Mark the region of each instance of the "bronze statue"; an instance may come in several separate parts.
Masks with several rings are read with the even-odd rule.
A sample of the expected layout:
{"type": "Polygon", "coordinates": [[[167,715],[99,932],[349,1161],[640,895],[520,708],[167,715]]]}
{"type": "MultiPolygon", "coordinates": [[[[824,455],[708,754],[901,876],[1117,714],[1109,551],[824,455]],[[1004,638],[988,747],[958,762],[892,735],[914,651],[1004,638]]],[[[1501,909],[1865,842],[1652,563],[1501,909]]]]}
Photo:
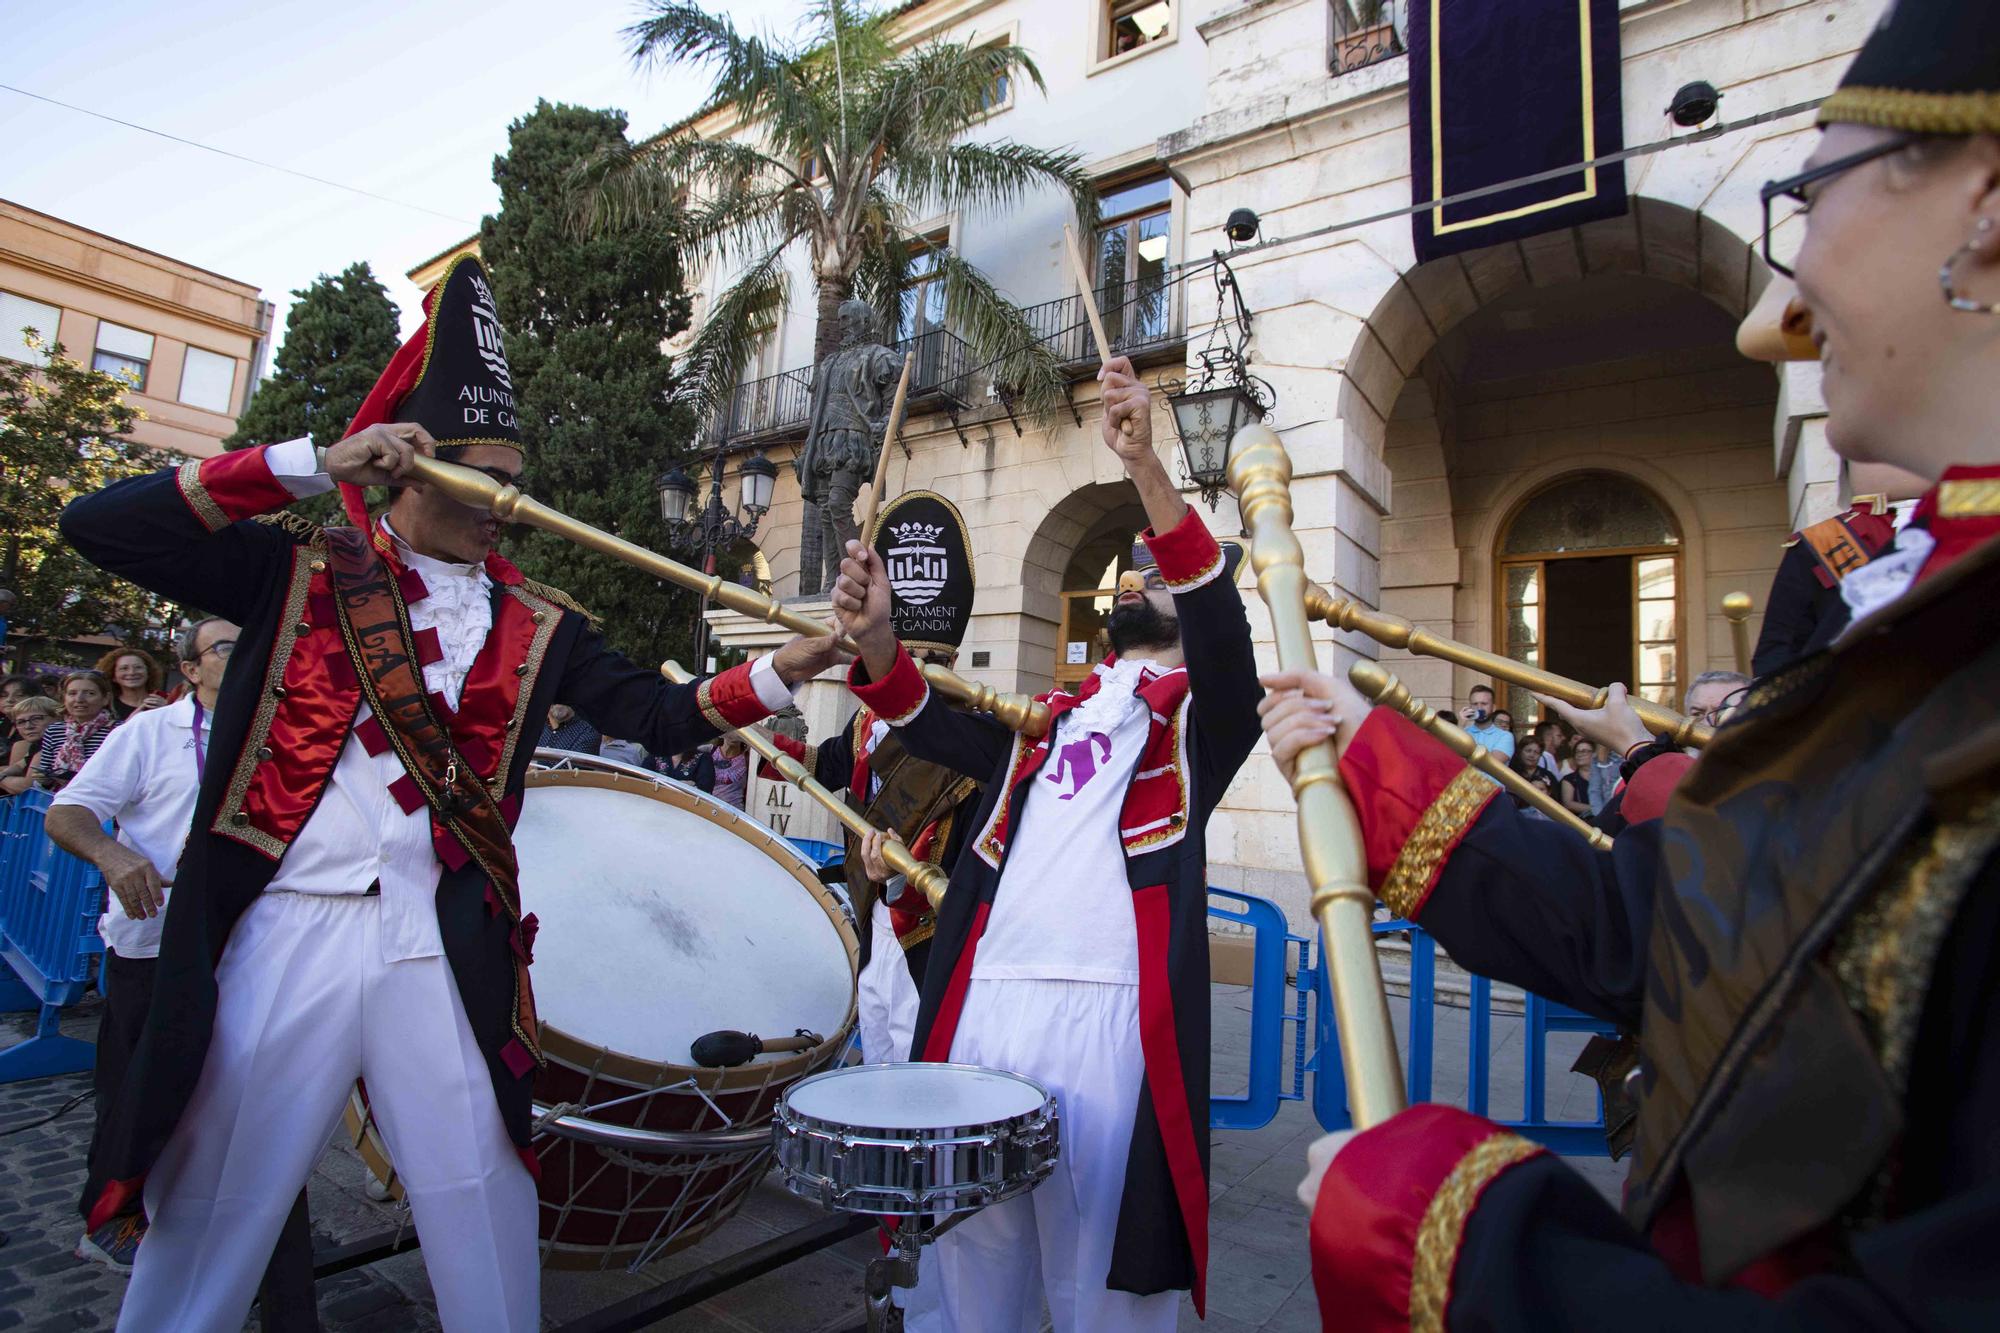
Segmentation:
{"type": "Polygon", "coordinates": [[[852,510],[862,484],[872,477],[901,365],[899,355],[878,341],[875,312],[866,302],[850,299],[838,307],[841,347],[816,368],[807,437],[793,464],[807,506],[800,561],[800,594],[818,593],[831,584],[848,541],[860,535],[852,510]]]}

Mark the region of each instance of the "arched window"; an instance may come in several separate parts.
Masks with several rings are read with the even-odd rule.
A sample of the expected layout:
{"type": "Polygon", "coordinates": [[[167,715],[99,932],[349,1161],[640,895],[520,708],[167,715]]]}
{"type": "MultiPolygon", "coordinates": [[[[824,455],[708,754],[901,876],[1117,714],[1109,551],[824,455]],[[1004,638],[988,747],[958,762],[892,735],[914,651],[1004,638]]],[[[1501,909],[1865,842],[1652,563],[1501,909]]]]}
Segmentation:
{"type": "MultiPolygon", "coordinates": [[[[1503,528],[1496,553],[1502,650],[1509,657],[1599,686],[1618,680],[1644,698],[1676,706],[1681,680],[1681,536],[1667,508],[1640,484],[1616,473],[1590,472],[1563,477],[1523,501],[1503,528]]],[[[1538,707],[1525,690],[1509,688],[1506,702],[1518,725],[1537,715],[1538,707]]]]}

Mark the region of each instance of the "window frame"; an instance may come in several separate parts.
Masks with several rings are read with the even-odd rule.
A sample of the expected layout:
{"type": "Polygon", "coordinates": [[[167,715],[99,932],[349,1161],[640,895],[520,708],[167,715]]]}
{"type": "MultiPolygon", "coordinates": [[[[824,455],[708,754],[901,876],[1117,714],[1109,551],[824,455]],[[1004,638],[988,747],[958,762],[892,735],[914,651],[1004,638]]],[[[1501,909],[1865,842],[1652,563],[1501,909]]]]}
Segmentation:
{"type": "MultiPolygon", "coordinates": [[[[17,362],[37,367],[45,367],[49,361],[49,349],[59,341],[63,307],[10,289],[0,289],[0,294],[24,303],[51,311],[54,317],[46,331],[37,327],[37,333],[43,337],[44,345],[38,356],[23,342],[17,343],[19,328],[0,328],[0,355],[17,362]]],[[[24,324],[23,328],[35,326],[24,324]]]]}
{"type": "MultiPolygon", "coordinates": [[[[1138,290],[1140,280],[1138,239],[1129,233],[1139,222],[1156,217],[1165,218],[1167,250],[1161,262],[1163,272],[1171,274],[1176,266],[1178,223],[1176,182],[1161,163],[1148,163],[1140,169],[1124,172],[1099,182],[1100,202],[1121,191],[1157,182],[1166,186],[1165,202],[1100,217],[1091,228],[1088,254],[1095,297],[1103,308],[1104,294],[1114,285],[1104,272],[1103,240],[1113,227],[1128,229],[1124,274],[1116,280],[1120,289],[1138,290]]],[[[1122,308],[1104,310],[1108,331],[1116,344],[1124,342],[1124,322],[1133,315],[1122,308]]],[[[1166,305],[1158,316],[1171,325],[1174,295],[1169,283],[1166,305]]]]}
{"type": "Polygon", "coordinates": [[[136,363],[141,369],[136,383],[128,382],[129,391],[148,394],[151,372],[159,352],[159,335],[147,331],[120,324],[115,321],[99,318],[93,338],[91,362],[92,371],[120,375],[119,370],[108,371],[97,363],[100,356],[109,356],[121,361],[136,363]],[[143,358],[103,347],[104,331],[108,328],[147,338],[149,355],[143,358]]]}
{"type": "Polygon", "coordinates": [[[180,380],[176,390],[175,401],[183,405],[225,416],[233,414],[232,408],[236,398],[238,371],[237,359],[227,354],[194,344],[185,344],[180,380]],[[230,376],[228,389],[225,393],[222,407],[212,407],[192,401],[186,396],[189,367],[194,363],[196,354],[218,358],[228,365],[230,376]]]}
{"type": "Polygon", "coordinates": [[[1169,24],[1160,37],[1124,52],[1110,53],[1111,37],[1118,9],[1146,5],[1154,0],[1099,0],[1094,9],[1094,31],[1089,49],[1090,57],[1086,70],[1086,77],[1092,76],[1148,54],[1174,45],[1178,41],[1183,0],[1164,0],[1169,6],[1169,24]]]}
{"type": "MultiPolygon", "coordinates": [[[[973,34],[967,41],[968,48],[976,50],[989,46],[1020,45],[1019,22],[1015,21],[996,31],[973,34]]],[[[984,110],[974,123],[982,124],[1014,108],[1018,101],[1019,79],[1017,74],[1010,73],[1006,78],[1007,87],[1005,95],[994,105],[984,110]]]]}

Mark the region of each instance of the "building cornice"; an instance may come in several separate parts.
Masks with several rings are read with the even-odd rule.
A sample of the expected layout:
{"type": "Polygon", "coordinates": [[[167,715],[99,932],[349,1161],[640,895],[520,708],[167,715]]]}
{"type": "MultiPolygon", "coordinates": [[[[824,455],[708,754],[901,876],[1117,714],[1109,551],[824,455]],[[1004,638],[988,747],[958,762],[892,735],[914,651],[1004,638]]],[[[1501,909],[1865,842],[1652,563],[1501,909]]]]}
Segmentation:
{"type": "MultiPolygon", "coordinates": [[[[269,331],[253,325],[225,318],[84,272],[0,246],[0,259],[41,275],[128,301],[165,314],[253,340],[267,336],[269,331]]],[[[253,302],[261,304],[261,297],[252,297],[253,302]]]]}

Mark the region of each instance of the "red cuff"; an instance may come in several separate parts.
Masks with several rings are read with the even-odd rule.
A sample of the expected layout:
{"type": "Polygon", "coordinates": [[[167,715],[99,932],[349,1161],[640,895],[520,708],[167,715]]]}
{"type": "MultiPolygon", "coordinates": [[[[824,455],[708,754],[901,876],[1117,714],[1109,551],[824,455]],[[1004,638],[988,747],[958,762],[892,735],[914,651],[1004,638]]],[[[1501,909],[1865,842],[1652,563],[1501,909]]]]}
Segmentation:
{"type": "Polygon", "coordinates": [[[1223,556],[1219,546],[1194,508],[1189,506],[1181,521],[1168,533],[1157,536],[1149,527],[1141,536],[1156,561],[1162,578],[1173,593],[1185,593],[1199,587],[1217,577],[1223,569],[1223,556]]]}
{"type": "MultiPolygon", "coordinates": [[[[814,767],[810,755],[810,749],[805,743],[781,734],[772,734],[769,738],[781,752],[805,765],[809,771],[814,767]]],[[[766,781],[782,781],[786,780],[775,764],[767,760],[759,760],[758,775],[766,781]]]]}
{"type": "Polygon", "coordinates": [[[864,706],[892,726],[902,726],[912,719],[929,698],[929,686],[907,651],[899,643],[895,663],[888,675],[880,682],[866,681],[866,667],[858,658],[850,669],[849,686],[851,691],[864,706]]]}
{"type": "Polygon", "coordinates": [[[216,532],[234,522],[285,507],[296,498],[272,473],[265,459],[265,448],[257,447],[231,451],[181,465],[176,474],[177,485],[184,502],[209,532],[216,532]]]}
{"type": "Polygon", "coordinates": [[[1631,780],[1624,785],[1621,812],[1628,823],[1634,824],[1658,818],[1663,814],[1674,791],[1693,766],[1694,756],[1681,753],[1658,755],[1641,766],[1631,780]]]}
{"type": "Polygon", "coordinates": [[[1357,1136],[1339,1151],[1323,1179],[1310,1223],[1311,1269],[1325,1327],[1367,1333],[1374,1330],[1444,1329],[1454,1266],[1466,1227],[1485,1189],[1505,1171],[1545,1150],[1463,1110],[1422,1103],[1357,1136]]]}
{"type": "Polygon", "coordinates": [[[720,731],[731,731],[756,722],[769,715],[769,710],[759,697],[751,679],[751,664],[744,663],[704,679],[697,684],[697,704],[705,718],[720,731]]]}
{"type": "Polygon", "coordinates": [[[1393,913],[1408,920],[1417,918],[1452,851],[1485,806],[1499,791],[1498,785],[1468,765],[1416,725],[1388,708],[1375,708],[1341,757],[1339,774],[1352,798],[1362,829],[1371,885],[1393,913]]]}

